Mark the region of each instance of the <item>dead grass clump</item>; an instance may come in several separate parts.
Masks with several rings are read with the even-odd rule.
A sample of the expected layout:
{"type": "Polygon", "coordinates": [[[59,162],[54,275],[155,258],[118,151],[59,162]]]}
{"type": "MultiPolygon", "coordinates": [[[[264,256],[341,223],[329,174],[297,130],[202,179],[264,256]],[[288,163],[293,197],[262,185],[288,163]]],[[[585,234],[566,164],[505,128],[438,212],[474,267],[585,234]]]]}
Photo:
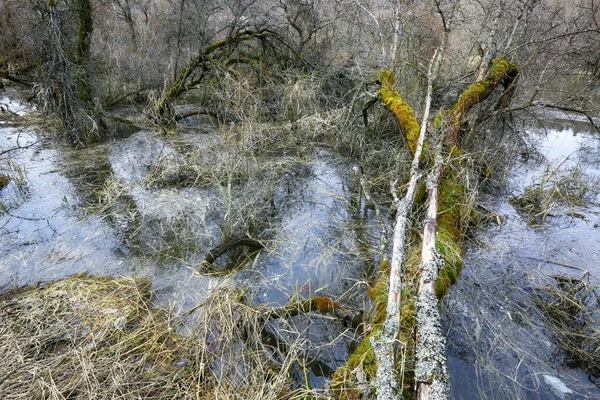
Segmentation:
{"type": "Polygon", "coordinates": [[[196,321],[182,326],[183,318],[173,317],[171,312],[151,307],[150,281],[142,279],[117,279],[78,275],[39,286],[14,290],[0,296],[0,317],[3,321],[0,331],[0,391],[6,399],[87,399],[259,399],[294,398],[294,389],[308,390],[292,380],[293,372],[303,361],[300,350],[303,344],[300,333],[283,347],[265,344],[265,327],[271,317],[268,310],[246,305],[244,292],[227,284],[215,289],[204,303],[184,315],[188,316],[197,310],[196,321]]]}
{"type": "Polygon", "coordinates": [[[600,378],[600,321],[599,286],[589,283],[589,277],[586,273],[582,279],[574,279],[566,276],[554,277],[557,285],[546,285],[539,294],[536,302],[547,318],[547,327],[553,334],[557,344],[564,354],[564,363],[573,368],[580,368],[586,373],[591,375],[597,379],[600,378]]]}
{"type": "Polygon", "coordinates": [[[4,324],[0,329],[0,390],[5,398],[85,399],[164,398],[188,391],[189,371],[179,369],[176,364],[180,351],[170,325],[167,313],[150,309],[150,283],[146,280],[99,278],[80,275],[60,281],[7,293],[0,298],[0,314],[4,324]]]}
{"type": "MultiPolygon", "coordinates": [[[[21,190],[26,183],[26,179],[25,174],[21,166],[13,161],[9,158],[3,157],[5,158],[0,157],[0,191],[6,187],[12,182],[16,185],[17,190],[21,190]]],[[[6,211],[5,205],[0,201],[0,210],[6,211]]]]}
{"type": "Polygon", "coordinates": [[[543,224],[550,213],[558,206],[563,205],[570,207],[580,206],[584,204],[587,196],[597,190],[598,183],[592,180],[578,167],[570,169],[562,170],[558,167],[546,167],[539,183],[533,184],[525,188],[524,194],[520,197],[514,198],[510,201],[513,206],[530,216],[530,225],[543,224]]]}
{"type": "Polygon", "coordinates": [[[243,290],[227,285],[214,290],[201,306],[202,314],[198,325],[194,326],[191,336],[197,347],[202,350],[197,354],[196,363],[201,368],[200,375],[204,377],[203,386],[207,393],[215,393],[213,398],[230,399],[234,398],[245,399],[269,399],[280,398],[292,390],[291,370],[298,359],[298,344],[292,343],[285,354],[279,353],[278,349],[265,344],[262,336],[267,322],[263,317],[261,310],[244,304],[245,294],[243,290]]]}
{"type": "Polygon", "coordinates": [[[349,141],[347,134],[347,130],[343,129],[343,125],[344,119],[348,116],[349,110],[345,108],[339,108],[324,112],[317,112],[299,119],[292,127],[292,132],[297,131],[305,141],[315,143],[328,143],[336,147],[345,142],[349,141]]]}
{"type": "Polygon", "coordinates": [[[8,158],[0,158],[0,190],[7,186],[12,180],[18,188],[22,187],[26,182],[25,174],[21,166],[15,162],[8,158]]]}
{"type": "Polygon", "coordinates": [[[312,115],[316,113],[319,107],[317,96],[318,85],[314,78],[309,77],[305,79],[298,79],[294,84],[290,84],[289,87],[284,88],[284,102],[283,107],[285,116],[290,122],[294,122],[303,117],[312,115]]]}

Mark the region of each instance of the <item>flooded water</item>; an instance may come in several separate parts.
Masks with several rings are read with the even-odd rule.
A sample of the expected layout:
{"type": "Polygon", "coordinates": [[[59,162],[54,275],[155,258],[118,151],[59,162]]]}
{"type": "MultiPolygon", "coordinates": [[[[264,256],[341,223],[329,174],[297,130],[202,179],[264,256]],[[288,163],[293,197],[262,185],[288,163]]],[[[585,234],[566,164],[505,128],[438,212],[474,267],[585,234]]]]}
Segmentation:
{"type": "Polygon", "coordinates": [[[586,122],[562,120],[551,120],[544,128],[530,128],[529,133],[541,156],[541,161],[520,162],[512,168],[505,191],[484,196],[485,205],[504,217],[503,224],[481,228],[465,257],[463,272],[443,302],[445,324],[448,330],[447,337],[453,399],[600,399],[600,388],[583,371],[566,366],[550,332],[545,328],[545,317],[535,305],[536,293],[546,285],[553,285],[553,276],[566,276],[580,280],[587,272],[592,283],[598,283],[600,275],[600,214],[598,191],[586,193],[580,205],[570,207],[561,203],[556,204],[543,223],[532,226],[530,217],[515,209],[508,200],[522,195],[527,186],[540,182],[545,173],[552,171],[571,177],[580,173],[584,183],[594,184],[600,176],[600,137],[586,122]]]}
{"type": "MultiPolygon", "coordinates": [[[[357,200],[357,184],[352,162],[326,149],[316,149],[300,157],[291,155],[243,160],[232,158],[224,176],[215,166],[215,146],[227,139],[207,125],[195,132],[193,123],[179,134],[168,136],[145,130],[85,149],[73,150],[34,128],[22,128],[0,114],[0,149],[13,149],[8,155],[25,170],[27,182],[22,189],[11,183],[0,191],[0,200],[7,211],[0,214],[0,290],[56,279],[83,272],[98,275],[150,277],[158,305],[172,304],[176,310],[189,310],[207,296],[212,288],[226,280],[246,289],[251,302],[284,305],[292,299],[320,295],[333,297],[360,309],[379,232],[371,214],[357,200]],[[266,248],[228,276],[200,274],[198,268],[208,251],[229,235],[248,235],[263,242],[266,248]],[[183,182],[174,170],[194,171],[191,159],[212,167],[198,172],[193,182],[183,182]],[[169,173],[156,177],[158,170],[166,166],[169,173]]],[[[515,209],[509,201],[550,171],[580,175],[591,182],[600,177],[600,138],[585,123],[553,119],[547,129],[530,128],[530,135],[543,161],[525,161],[513,167],[504,188],[483,198],[486,206],[505,217],[502,224],[482,228],[467,253],[462,275],[443,302],[453,393],[455,399],[600,399],[600,389],[581,371],[564,366],[550,333],[544,327],[544,317],[534,304],[536,290],[552,282],[551,275],[581,278],[586,270],[593,281],[600,277],[600,198],[597,192],[585,193],[585,202],[568,208],[557,203],[541,225],[531,226],[530,217],[515,209]]],[[[330,373],[346,360],[353,333],[326,317],[304,318],[300,316],[288,321],[274,321],[272,332],[300,332],[308,341],[304,352],[314,361],[307,375],[313,387],[322,387],[330,373]]],[[[0,106],[22,116],[32,109],[22,103],[3,96],[0,106]]],[[[223,258],[235,264],[237,254],[223,258]]]]}
{"type": "MultiPolygon", "coordinates": [[[[224,140],[217,131],[194,132],[193,125],[179,135],[168,136],[148,131],[141,131],[84,149],[73,149],[32,128],[23,128],[7,120],[0,128],[0,149],[15,148],[9,156],[25,170],[27,181],[21,190],[13,183],[0,191],[0,200],[7,210],[0,214],[0,290],[57,279],[83,272],[98,275],[149,277],[152,281],[156,305],[173,305],[177,311],[190,309],[203,300],[215,286],[226,280],[246,289],[254,303],[285,305],[293,298],[307,298],[313,295],[330,296],[358,307],[362,306],[362,297],[354,295],[364,291],[368,245],[378,233],[369,211],[362,210],[356,203],[356,179],[352,162],[326,149],[318,149],[301,158],[285,156],[249,161],[251,171],[242,178],[233,177],[229,187],[216,170],[206,169],[210,177],[197,176],[197,182],[180,184],[154,180],[158,166],[188,167],[190,154],[208,165],[215,162],[214,145],[224,140]],[[198,267],[209,250],[219,244],[227,234],[249,234],[265,244],[265,249],[241,269],[224,276],[200,274],[198,267]],[[261,164],[277,166],[275,178],[261,164]]],[[[290,323],[312,343],[304,350],[316,361],[309,374],[312,386],[320,388],[333,370],[345,361],[353,335],[336,321],[326,317],[310,320],[296,316],[290,323]]],[[[17,101],[3,97],[0,105],[22,116],[31,109],[17,101]]],[[[232,169],[241,170],[239,160],[232,160],[232,169]]]]}

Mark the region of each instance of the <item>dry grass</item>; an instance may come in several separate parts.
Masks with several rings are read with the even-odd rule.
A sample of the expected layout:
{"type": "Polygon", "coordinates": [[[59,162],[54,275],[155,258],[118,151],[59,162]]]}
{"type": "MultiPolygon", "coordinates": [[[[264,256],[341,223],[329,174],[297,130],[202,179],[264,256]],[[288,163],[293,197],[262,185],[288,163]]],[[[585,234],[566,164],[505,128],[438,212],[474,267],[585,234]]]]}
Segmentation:
{"type": "Polygon", "coordinates": [[[539,290],[536,303],[547,319],[546,327],[551,331],[558,346],[564,354],[563,362],[571,368],[580,368],[586,373],[600,380],[600,292],[598,286],[591,283],[587,272],[582,279],[574,279],[566,276],[554,277],[556,285],[549,284],[539,290]]]}
{"type": "Polygon", "coordinates": [[[9,158],[4,157],[0,157],[0,190],[7,186],[11,181],[19,188],[26,184],[26,179],[25,174],[21,166],[9,158]]]}
{"type": "MultiPolygon", "coordinates": [[[[318,86],[314,81],[290,83],[290,91],[277,107],[280,112],[289,112],[293,121],[275,124],[269,122],[258,112],[264,106],[250,85],[242,80],[231,84],[220,100],[228,114],[235,116],[235,123],[221,126],[217,140],[195,141],[177,147],[180,155],[163,157],[153,164],[142,186],[154,200],[167,191],[182,194],[188,190],[210,200],[210,215],[200,216],[196,208],[176,207],[184,211],[172,216],[162,215],[154,220],[131,198],[131,187],[104,169],[89,189],[93,194],[89,209],[127,226],[125,231],[129,245],[143,247],[144,256],[164,255],[191,262],[225,238],[242,234],[269,241],[278,217],[273,198],[289,201],[304,178],[311,177],[310,162],[318,148],[326,147],[344,155],[354,156],[363,167],[370,186],[382,203],[390,196],[390,183],[406,172],[408,164],[400,132],[382,134],[380,129],[365,130],[357,124],[353,104],[321,111],[317,106],[318,86]]],[[[211,293],[206,303],[199,307],[200,323],[192,325],[185,336],[169,336],[154,340],[153,348],[163,348],[164,342],[173,344],[161,353],[164,357],[161,368],[152,364],[150,370],[134,361],[138,357],[154,357],[114,347],[110,339],[103,354],[110,353],[110,362],[84,359],[95,375],[107,375],[78,391],[72,398],[125,398],[129,397],[162,398],[277,398],[283,396],[318,396],[318,391],[309,389],[307,364],[316,358],[314,348],[320,350],[330,345],[320,338],[307,339],[312,321],[280,320],[278,327],[285,332],[276,337],[277,345],[264,345],[265,331],[273,333],[261,311],[246,305],[243,290],[224,287],[211,293]],[[128,382],[128,390],[104,392],[108,382],[128,382]],[[160,384],[161,392],[153,392],[145,388],[160,384]],[[115,371],[103,372],[108,368],[104,363],[120,367],[115,371]],[[119,354],[126,354],[132,358],[117,359],[119,354]],[[180,360],[187,365],[177,367],[180,360]]],[[[154,337],[154,333],[141,330],[145,326],[141,323],[126,333],[143,353],[152,354],[141,342],[154,337]]],[[[166,311],[159,311],[165,321],[157,325],[163,330],[182,328],[166,311]]],[[[76,349],[91,339],[86,336],[69,343],[69,359],[79,358],[76,349]]],[[[59,392],[70,386],[45,377],[48,386],[59,392]]],[[[322,257],[324,266],[340,249],[332,245],[322,257]]],[[[70,305],[50,303],[45,312],[70,305]]],[[[353,248],[351,257],[368,257],[353,248]]],[[[147,306],[146,316],[141,321],[156,313],[147,306]]],[[[172,198],[178,206],[188,199],[172,198]]],[[[331,229],[347,230],[342,220],[340,226],[331,229]]],[[[165,141],[173,140],[167,135],[165,141]]]]}
{"type": "MultiPolygon", "coordinates": [[[[21,190],[26,183],[26,177],[24,172],[21,166],[17,163],[6,157],[0,157],[0,190],[4,189],[7,186],[12,182],[14,183],[17,190],[21,190]]],[[[0,201],[0,210],[6,211],[5,205],[0,201]]]]}
{"type": "Polygon", "coordinates": [[[530,216],[530,225],[543,224],[552,211],[562,204],[571,207],[580,206],[584,204],[588,195],[596,192],[598,188],[598,184],[597,180],[591,179],[578,167],[561,170],[560,166],[547,166],[539,182],[526,187],[524,194],[520,197],[511,200],[511,204],[521,211],[530,216]]]}
{"type": "Polygon", "coordinates": [[[149,281],[118,280],[77,276],[43,286],[10,292],[1,298],[1,312],[4,323],[0,332],[0,369],[2,378],[1,391],[6,398],[17,399],[45,398],[50,399],[102,399],[139,397],[146,398],[168,398],[174,392],[188,390],[184,381],[185,374],[173,365],[178,355],[174,338],[166,313],[150,311],[149,281]]]}
{"type": "Polygon", "coordinates": [[[182,326],[182,317],[175,317],[167,310],[152,308],[148,280],[100,278],[78,275],[57,282],[12,291],[0,297],[0,315],[4,323],[0,329],[0,389],[5,399],[129,399],[133,398],[156,399],[257,399],[298,398],[311,391],[307,388],[293,387],[292,371],[305,361],[301,353],[304,340],[299,332],[286,331],[287,341],[281,346],[265,345],[266,309],[246,306],[244,292],[226,285],[216,288],[204,303],[191,310],[186,316],[195,311],[197,322],[182,326]]]}

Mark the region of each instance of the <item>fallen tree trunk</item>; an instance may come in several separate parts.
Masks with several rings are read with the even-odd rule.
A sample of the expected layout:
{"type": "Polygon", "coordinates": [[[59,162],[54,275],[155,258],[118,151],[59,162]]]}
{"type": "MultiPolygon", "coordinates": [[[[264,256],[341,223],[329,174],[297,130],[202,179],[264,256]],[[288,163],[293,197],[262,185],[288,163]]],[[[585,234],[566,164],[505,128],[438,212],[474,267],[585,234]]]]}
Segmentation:
{"type": "MultiPolygon", "coordinates": [[[[415,125],[411,117],[409,125],[405,128],[405,132],[409,134],[411,141],[407,141],[413,157],[408,187],[404,199],[396,202],[397,213],[395,230],[394,232],[392,257],[390,269],[390,279],[384,329],[380,337],[371,337],[371,345],[375,352],[377,367],[376,381],[377,385],[377,396],[379,400],[390,399],[403,390],[397,386],[396,367],[397,362],[394,352],[394,345],[400,329],[401,312],[402,268],[404,262],[406,249],[406,231],[413,204],[418,181],[421,175],[419,166],[427,129],[427,121],[429,117],[432,93],[432,85],[440,65],[441,55],[436,51],[430,63],[428,81],[428,90],[426,98],[422,125],[416,125],[419,129],[419,135],[415,144],[413,141],[415,125]]],[[[399,113],[402,118],[405,114],[407,105],[403,100],[398,101],[399,96],[387,87],[384,96],[388,94],[386,105],[394,114],[399,113]]],[[[392,81],[386,84],[392,86],[392,81]]]]}
{"type": "MultiPolygon", "coordinates": [[[[486,100],[500,84],[504,86],[504,94],[511,91],[518,74],[518,66],[503,59],[496,59],[491,61],[486,77],[483,81],[476,81],[464,91],[453,108],[447,112],[440,112],[433,122],[434,127],[441,132],[443,144],[442,150],[449,158],[444,162],[437,162],[432,166],[430,157],[423,158],[423,168],[435,168],[436,184],[430,179],[429,195],[430,205],[424,238],[426,243],[424,256],[421,246],[404,250],[405,240],[398,228],[394,234],[394,240],[403,245],[404,277],[405,282],[422,281],[422,295],[416,305],[418,286],[402,285],[397,272],[392,273],[386,261],[382,262],[379,279],[369,291],[369,295],[375,304],[376,312],[371,321],[371,329],[345,364],[336,371],[332,378],[332,392],[342,399],[360,396],[352,382],[357,373],[365,374],[374,384],[379,398],[399,395],[404,386],[400,381],[392,382],[386,372],[392,369],[404,371],[407,367],[393,363],[381,363],[379,359],[389,359],[388,349],[373,351],[381,337],[388,337],[385,332],[387,324],[397,324],[399,334],[393,338],[394,343],[403,345],[406,356],[410,358],[412,351],[412,334],[416,328],[417,320],[425,321],[417,332],[421,343],[417,357],[419,365],[414,377],[408,376],[407,381],[415,380],[422,398],[434,397],[433,393],[440,394],[441,398],[447,398],[447,376],[443,362],[444,344],[439,335],[439,314],[437,302],[455,281],[462,266],[461,234],[462,218],[462,207],[466,194],[466,187],[461,178],[460,165],[455,160],[460,156],[464,130],[468,115],[474,106],[486,100]],[[396,306],[388,309],[391,295],[396,306]],[[420,274],[420,266],[425,267],[426,274],[420,274]]],[[[421,131],[426,128],[418,123],[411,108],[393,88],[394,82],[392,72],[385,71],[379,75],[382,88],[378,93],[386,108],[393,113],[400,126],[408,147],[412,154],[417,150],[421,131]]],[[[398,215],[404,215],[399,208],[398,215]]]]}
{"type": "Polygon", "coordinates": [[[436,293],[436,284],[439,270],[444,267],[444,260],[436,249],[436,236],[438,201],[438,186],[443,167],[443,160],[441,154],[441,144],[437,144],[435,154],[435,165],[427,180],[428,200],[428,206],[425,216],[422,245],[422,264],[420,268],[419,285],[416,309],[416,323],[415,380],[417,387],[417,399],[438,399],[449,398],[449,379],[445,356],[445,338],[441,332],[440,315],[436,293]]]}

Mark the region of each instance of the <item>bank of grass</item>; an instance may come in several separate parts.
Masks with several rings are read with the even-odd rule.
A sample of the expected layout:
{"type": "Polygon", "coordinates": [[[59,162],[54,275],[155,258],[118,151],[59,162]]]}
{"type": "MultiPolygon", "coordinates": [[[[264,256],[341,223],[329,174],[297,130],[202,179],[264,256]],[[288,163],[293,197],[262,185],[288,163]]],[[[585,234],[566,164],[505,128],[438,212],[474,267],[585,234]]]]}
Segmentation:
{"type": "Polygon", "coordinates": [[[183,331],[182,318],[174,316],[171,311],[151,307],[150,281],[144,279],[110,278],[77,275],[59,281],[10,291],[0,297],[0,317],[3,323],[0,329],[0,391],[4,399],[130,399],[134,398],[153,399],[259,399],[292,398],[310,393],[309,389],[293,392],[290,370],[300,361],[299,342],[288,343],[286,355],[264,345],[261,336],[266,321],[262,310],[244,305],[242,291],[228,287],[217,289],[197,309],[199,322],[189,327],[189,333],[183,335],[175,333],[183,331]]]}

